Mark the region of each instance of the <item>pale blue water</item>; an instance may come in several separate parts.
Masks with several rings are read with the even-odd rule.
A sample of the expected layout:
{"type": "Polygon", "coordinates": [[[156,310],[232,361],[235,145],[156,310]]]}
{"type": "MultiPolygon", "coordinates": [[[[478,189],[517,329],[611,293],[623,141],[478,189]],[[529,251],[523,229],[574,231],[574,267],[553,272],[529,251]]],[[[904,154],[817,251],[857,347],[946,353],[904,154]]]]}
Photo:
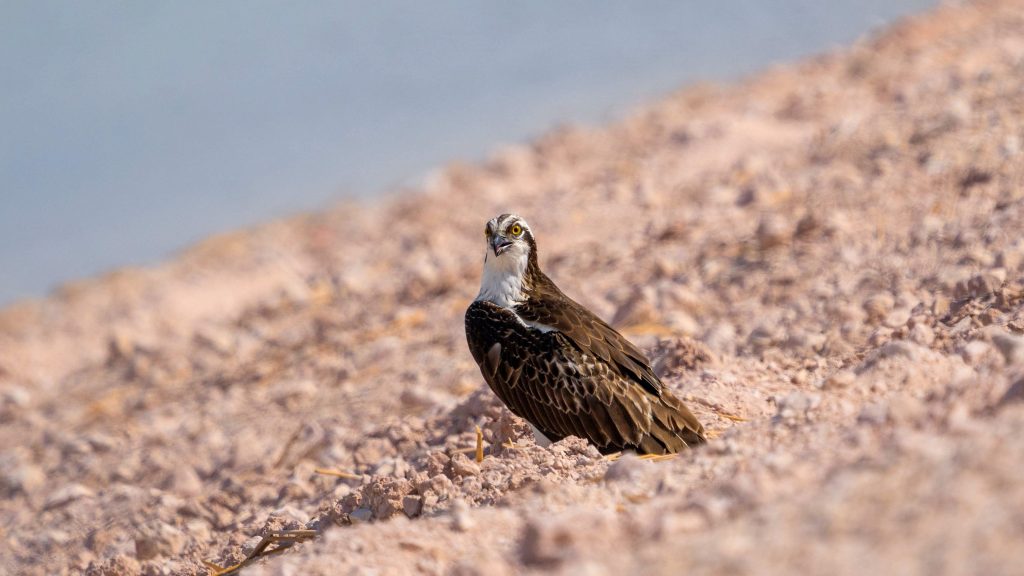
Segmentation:
{"type": "Polygon", "coordinates": [[[449,159],[478,159],[502,143],[525,140],[560,122],[606,122],[634,106],[698,79],[730,79],[771,64],[845,44],[895,17],[936,4],[927,0],[775,0],[603,2],[491,2],[479,1],[319,2],[181,1],[167,2],[51,1],[0,2],[0,303],[44,293],[59,282],[123,265],[154,262],[209,234],[324,205],[349,195],[371,195],[414,179],[449,159]]]}

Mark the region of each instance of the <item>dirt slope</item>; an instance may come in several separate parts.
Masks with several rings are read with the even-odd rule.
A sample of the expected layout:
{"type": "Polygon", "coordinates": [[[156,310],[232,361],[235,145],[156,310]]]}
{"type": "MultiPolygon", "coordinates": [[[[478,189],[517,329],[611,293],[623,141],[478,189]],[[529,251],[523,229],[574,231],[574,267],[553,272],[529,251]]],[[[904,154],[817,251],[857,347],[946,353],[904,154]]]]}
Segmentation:
{"type": "Polygon", "coordinates": [[[771,71],[738,85],[690,87],[607,128],[560,130],[478,166],[452,166],[436,174],[425,187],[370,204],[355,204],[209,240],[169,263],[67,286],[52,297],[0,310],[0,574],[201,574],[242,561],[270,530],[312,528],[318,538],[245,566],[243,574],[533,573],[624,573],[1013,574],[1024,564],[1024,231],[1024,2],[1006,0],[950,6],[907,21],[843,52],[771,71]],[[543,450],[486,390],[463,341],[462,314],[478,287],[484,221],[506,210],[526,216],[538,238],[542,267],[569,293],[619,327],[650,354],[665,382],[687,401],[715,438],[707,447],[664,461],[606,460],[576,438],[543,450]],[[487,455],[479,464],[471,458],[475,425],[483,428],[487,455]]]}

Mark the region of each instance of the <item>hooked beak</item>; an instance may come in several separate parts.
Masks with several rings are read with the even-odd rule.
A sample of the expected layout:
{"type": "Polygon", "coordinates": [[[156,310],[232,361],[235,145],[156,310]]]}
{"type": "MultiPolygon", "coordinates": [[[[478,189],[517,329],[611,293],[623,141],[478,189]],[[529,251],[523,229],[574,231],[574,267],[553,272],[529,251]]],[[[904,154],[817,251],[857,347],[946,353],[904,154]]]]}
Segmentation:
{"type": "Polygon", "coordinates": [[[495,256],[499,256],[510,247],[512,246],[513,242],[502,236],[496,234],[492,237],[490,242],[492,250],[495,256]]]}

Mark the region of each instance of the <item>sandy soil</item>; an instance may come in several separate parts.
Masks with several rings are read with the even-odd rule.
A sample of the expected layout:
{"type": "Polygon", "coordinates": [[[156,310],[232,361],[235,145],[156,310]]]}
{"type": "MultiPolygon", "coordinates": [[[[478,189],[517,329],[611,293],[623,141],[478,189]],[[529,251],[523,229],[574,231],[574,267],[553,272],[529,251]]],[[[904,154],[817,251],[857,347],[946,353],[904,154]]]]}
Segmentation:
{"type": "Polygon", "coordinates": [[[168,263],[68,285],[52,297],[0,310],[0,573],[202,574],[243,561],[275,529],[312,529],[317,538],[247,564],[244,574],[533,573],[622,573],[1013,574],[1024,565],[1024,23],[1024,3],[1007,0],[950,6],[905,22],[844,51],[765,73],[739,85],[690,87],[607,128],[558,130],[530,145],[510,148],[481,166],[448,166],[421,189],[211,239],[168,263]],[[524,215],[538,235],[542,266],[570,294],[613,322],[650,353],[667,384],[689,403],[714,437],[707,447],[666,460],[604,459],[577,438],[541,449],[485,388],[465,345],[461,315],[478,288],[483,223],[504,210],[524,215]],[[479,464],[473,459],[476,425],[484,431],[486,456],[479,464]]]}

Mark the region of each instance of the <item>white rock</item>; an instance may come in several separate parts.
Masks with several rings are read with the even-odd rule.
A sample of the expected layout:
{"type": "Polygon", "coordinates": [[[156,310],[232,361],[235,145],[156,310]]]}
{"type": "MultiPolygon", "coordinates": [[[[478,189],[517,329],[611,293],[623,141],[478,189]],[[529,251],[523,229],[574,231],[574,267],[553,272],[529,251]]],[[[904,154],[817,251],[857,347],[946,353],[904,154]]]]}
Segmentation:
{"type": "Polygon", "coordinates": [[[1000,330],[992,334],[992,342],[1003,356],[1008,365],[1024,365],[1024,337],[1014,335],[1006,333],[1000,330]]]}
{"type": "Polygon", "coordinates": [[[135,546],[136,556],[140,561],[159,557],[170,557],[179,555],[184,549],[187,539],[183,532],[170,524],[155,521],[142,526],[135,537],[135,546]]]}
{"type": "Polygon", "coordinates": [[[988,343],[980,340],[972,340],[964,345],[960,351],[961,356],[968,364],[977,364],[992,348],[988,343]]]}
{"type": "Polygon", "coordinates": [[[44,510],[48,510],[64,506],[76,500],[83,498],[90,498],[94,496],[94,492],[88,488],[80,484],[71,484],[59,489],[50,495],[46,500],[44,506],[44,510]]]}

